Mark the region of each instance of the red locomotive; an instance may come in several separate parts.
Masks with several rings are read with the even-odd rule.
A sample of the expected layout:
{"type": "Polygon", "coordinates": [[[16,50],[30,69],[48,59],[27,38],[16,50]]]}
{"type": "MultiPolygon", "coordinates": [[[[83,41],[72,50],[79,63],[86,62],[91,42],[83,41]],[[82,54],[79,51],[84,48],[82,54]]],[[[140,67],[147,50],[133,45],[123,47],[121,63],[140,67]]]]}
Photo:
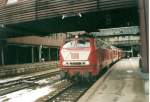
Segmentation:
{"type": "Polygon", "coordinates": [[[71,78],[75,79],[78,78],[78,79],[82,79],[87,78],[85,79],[90,79],[98,75],[101,69],[107,67],[112,63],[120,59],[122,51],[121,50],[106,43],[98,38],[90,37],[82,37],[76,38],[78,37],[71,39],[66,39],[66,40],[63,46],[61,47],[60,52],[60,57],[59,61],[60,67],[63,71],[61,74],[62,77],[71,78]]]}

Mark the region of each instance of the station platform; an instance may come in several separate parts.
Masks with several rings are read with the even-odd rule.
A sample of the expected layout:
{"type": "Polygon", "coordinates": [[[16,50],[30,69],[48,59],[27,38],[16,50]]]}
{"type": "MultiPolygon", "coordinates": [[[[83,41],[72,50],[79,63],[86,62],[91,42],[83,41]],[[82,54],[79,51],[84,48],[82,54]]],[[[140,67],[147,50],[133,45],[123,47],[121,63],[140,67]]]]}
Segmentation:
{"type": "Polygon", "coordinates": [[[139,73],[139,58],[131,58],[127,59],[123,59],[114,64],[107,73],[105,73],[103,77],[98,80],[85,94],[77,101],[79,102],[148,102],[149,95],[145,93],[144,88],[144,81],[141,77],[139,73]]]}

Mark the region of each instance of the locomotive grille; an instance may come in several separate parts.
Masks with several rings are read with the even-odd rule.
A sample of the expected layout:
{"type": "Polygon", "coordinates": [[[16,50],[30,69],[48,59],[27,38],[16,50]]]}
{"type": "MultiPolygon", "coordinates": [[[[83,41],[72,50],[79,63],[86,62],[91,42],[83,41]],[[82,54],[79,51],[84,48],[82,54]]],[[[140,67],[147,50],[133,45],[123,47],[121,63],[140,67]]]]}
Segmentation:
{"type": "Polygon", "coordinates": [[[82,65],[82,63],[80,62],[70,62],[70,65],[82,65]]]}
{"type": "Polygon", "coordinates": [[[89,61],[65,61],[64,60],[63,65],[68,66],[82,66],[89,65],[89,61]]]}

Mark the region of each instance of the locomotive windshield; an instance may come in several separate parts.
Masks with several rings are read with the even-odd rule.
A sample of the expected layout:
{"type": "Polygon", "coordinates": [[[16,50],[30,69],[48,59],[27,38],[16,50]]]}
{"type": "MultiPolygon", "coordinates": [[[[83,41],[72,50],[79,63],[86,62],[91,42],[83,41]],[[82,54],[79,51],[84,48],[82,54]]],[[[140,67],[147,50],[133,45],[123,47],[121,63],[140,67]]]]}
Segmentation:
{"type": "Polygon", "coordinates": [[[90,47],[90,41],[87,39],[76,39],[72,40],[67,40],[64,45],[63,48],[77,48],[90,47]]]}

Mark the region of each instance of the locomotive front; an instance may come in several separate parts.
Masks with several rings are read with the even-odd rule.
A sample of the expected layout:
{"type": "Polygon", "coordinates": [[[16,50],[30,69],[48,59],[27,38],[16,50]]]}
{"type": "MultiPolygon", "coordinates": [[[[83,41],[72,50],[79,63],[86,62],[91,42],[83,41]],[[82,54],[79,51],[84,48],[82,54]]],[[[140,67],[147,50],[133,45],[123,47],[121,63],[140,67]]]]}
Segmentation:
{"type": "Polygon", "coordinates": [[[93,55],[95,54],[92,54],[93,50],[94,50],[92,46],[93,44],[94,39],[88,38],[76,38],[74,39],[70,39],[65,41],[64,45],[61,47],[60,52],[60,58],[59,62],[60,64],[60,68],[64,71],[61,74],[62,77],[69,78],[80,78],[80,77],[84,78],[88,78],[93,71],[93,68],[91,67],[93,55]]]}

